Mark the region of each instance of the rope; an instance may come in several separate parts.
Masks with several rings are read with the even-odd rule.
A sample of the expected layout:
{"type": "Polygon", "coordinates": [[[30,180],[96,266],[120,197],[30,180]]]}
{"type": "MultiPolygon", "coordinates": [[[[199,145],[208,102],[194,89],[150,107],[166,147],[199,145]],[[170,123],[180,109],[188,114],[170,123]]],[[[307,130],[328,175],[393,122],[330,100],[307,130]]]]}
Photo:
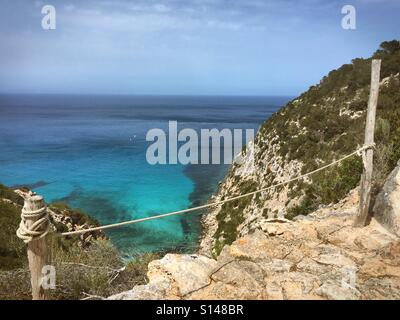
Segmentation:
{"type": "Polygon", "coordinates": [[[356,155],[359,155],[367,150],[375,147],[375,143],[370,145],[366,145],[351,153],[343,157],[313,171],[282,182],[276,184],[268,187],[244,194],[223,200],[195,207],[149,217],[117,223],[102,226],[74,231],[66,232],[59,234],[59,236],[67,236],[83,234],[89,232],[99,231],[138,223],[167,217],[191,212],[196,211],[223,204],[253,195],[296,181],[326,169],[337,164],[342,162],[347,159],[356,155]]]}
{"type": "Polygon", "coordinates": [[[49,220],[49,216],[47,210],[47,206],[37,210],[31,211],[27,211],[24,207],[22,210],[21,217],[21,221],[19,227],[16,232],[17,237],[21,239],[26,243],[42,238],[48,234],[50,227],[49,220]],[[32,225],[28,227],[26,223],[27,220],[36,220],[32,225]]]}

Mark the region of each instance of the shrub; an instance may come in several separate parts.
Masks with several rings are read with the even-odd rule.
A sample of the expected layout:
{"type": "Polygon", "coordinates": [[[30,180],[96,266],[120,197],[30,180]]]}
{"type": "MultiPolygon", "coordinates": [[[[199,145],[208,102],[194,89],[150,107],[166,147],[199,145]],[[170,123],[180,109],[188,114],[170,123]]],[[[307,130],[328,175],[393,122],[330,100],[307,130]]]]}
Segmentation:
{"type": "MultiPolygon", "coordinates": [[[[83,247],[76,237],[67,238],[54,236],[50,233],[47,237],[47,247],[50,248],[49,263],[56,267],[56,290],[49,290],[50,299],[81,299],[85,297],[85,293],[94,296],[107,296],[131,289],[134,285],[146,283],[147,264],[161,255],[155,254],[144,254],[136,256],[133,260],[126,264],[115,247],[105,238],[92,238],[89,245],[83,247]]],[[[26,253],[26,246],[15,234],[19,224],[23,200],[12,190],[0,184],[0,299],[31,299],[30,278],[26,253]]],[[[95,220],[91,219],[83,212],[70,209],[66,204],[58,203],[50,206],[52,210],[58,210],[72,218],[77,223],[88,223],[96,225],[95,220]]],[[[58,232],[65,231],[65,226],[59,223],[55,225],[58,232]]]]}
{"type": "Polygon", "coordinates": [[[15,233],[18,227],[20,221],[21,207],[17,207],[16,205],[0,200],[0,270],[10,270],[23,267],[26,263],[26,252],[24,243],[19,239],[17,237],[15,233]]]}

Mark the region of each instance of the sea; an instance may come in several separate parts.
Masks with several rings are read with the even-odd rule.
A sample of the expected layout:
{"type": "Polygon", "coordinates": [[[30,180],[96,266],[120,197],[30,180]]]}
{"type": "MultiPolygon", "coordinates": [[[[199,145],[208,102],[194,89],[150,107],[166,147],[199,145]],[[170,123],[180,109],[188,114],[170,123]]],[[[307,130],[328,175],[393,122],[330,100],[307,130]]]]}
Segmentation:
{"type": "MultiPolygon", "coordinates": [[[[149,164],[146,158],[146,151],[153,142],[146,141],[147,131],[157,128],[164,130],[168,135],[168,121],[177,121],[178,129],[191,128],[198,132],[202,129],[258,129],[263,122],[289,101],[292,97],[190,96],[69,95],[0,95],[0,183],[12,187],[27,186],[44,197],[47,203],[63,202],[74,208],[79,208],[103,224],[108,224],[151,216],[192,207],[206,203],[217,189],[229,168],[228,164],[149,164]]],[[[179,250],[188,252],[196,250],[201,232],[200,220],[202,211],[145,222],[106,231],[113,244],[127,257],[146,252],[179,250]]]]}

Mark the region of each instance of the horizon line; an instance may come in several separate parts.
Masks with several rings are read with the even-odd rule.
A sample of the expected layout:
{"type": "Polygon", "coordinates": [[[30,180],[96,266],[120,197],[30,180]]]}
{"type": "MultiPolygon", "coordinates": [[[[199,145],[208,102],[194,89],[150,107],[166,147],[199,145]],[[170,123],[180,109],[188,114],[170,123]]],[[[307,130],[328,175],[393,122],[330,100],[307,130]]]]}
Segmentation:
{"type": "Polygon", "coordinates": [[[174,94],[157,94],[143,93],[145,94],[137,93],[84,93],[50,93],[18,92],[0,92],[0,96],[10,95],[29,95],[36,96],[34,95],[51,96],[121,96],[156,97],[295,97],[299,95],[291,94],[280,94],[282,95],[274,94],[174,94]]]}

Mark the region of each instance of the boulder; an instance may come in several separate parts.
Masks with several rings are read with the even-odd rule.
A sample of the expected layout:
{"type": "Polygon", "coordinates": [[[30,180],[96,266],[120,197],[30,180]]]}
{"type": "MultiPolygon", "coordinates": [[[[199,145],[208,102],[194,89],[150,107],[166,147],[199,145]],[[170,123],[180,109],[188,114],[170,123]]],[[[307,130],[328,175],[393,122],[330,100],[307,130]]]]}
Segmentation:
{"type": "Polygon", "coordinates": [[[149,283],[145,285],[136,286],[131,290],[117,294],[108,298],[110,300],[174,300],[179,299],[189,294],[209,285],[211,281],[210,276],[217,266],[217,261],[198,255],[188,255],[168,254],[161,259],[152,261],[149,265],[149,269],[148,273],[149,283]]]}
{"type": "Polygon", "coordinates": [[[131,290],[124,292],[108,297],[108,300],[163,300],[161,299],[167,300],[176,299],[176,297],[169,295],[170,284],[166,281],[160,281],[158,282],[152,283],[144,285],[140,285],[135,287],[131,290]]]}
{"type": "Polygon", "coordinates": [[[361,293],[355,288],[349,287],[345,287],[341,285],[339,285],[331,281],[328,281],[325,283],[319,288],[316,291],[317,294],[327,299],[332,300],[359,300],[361,295],[361,293]]]}
{"type": "Polygon", "coordinates": [[[199,255],[190,255],[168,254],[161,259],[153,261],[149,265],[149,270],[148,275],[150,282],[155,282],[168,280],[172,282],[176,288],[177,294],[182,296],[186,295],[203,287],[208,285],[210,282],[210,276],[217,266],[217,262],[215,260],[199,255]]]}
{"type": "Polygon", "coordinates": [[[400,160],[398,164],[388,177],[381,192],[377,196],[373,210],[375,219],[380,223],[388,230],[392,232],[398,236],[400,236],[400,160]]]}

